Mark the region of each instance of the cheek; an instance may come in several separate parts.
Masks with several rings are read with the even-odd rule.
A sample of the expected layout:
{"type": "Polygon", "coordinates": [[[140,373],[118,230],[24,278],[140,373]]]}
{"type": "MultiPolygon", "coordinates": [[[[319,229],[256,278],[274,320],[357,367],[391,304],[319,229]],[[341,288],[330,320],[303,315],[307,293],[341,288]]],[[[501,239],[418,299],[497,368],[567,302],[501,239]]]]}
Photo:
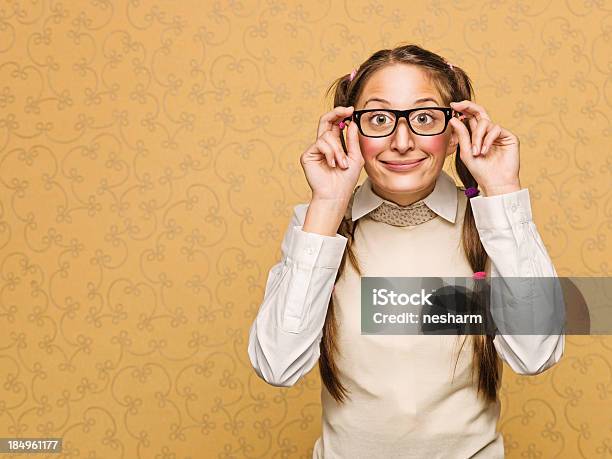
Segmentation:
{"type": "Polygon", "coordinates": [[[362,154],[365,160],[370,159],[374,157],[383,151],[387,148],[387,143],[379,139],[371,138],[360,138],[360,146],[362,154]]]}
{"type": "Polygon", "coordinates": [[[443,154],[446,150],[447,140],[444,136],[433,136],[428,138],[424,137],[420,143],[421,148],[425,151],[434,154],[439,153],[443,154]]]}
{"type": "MultiPolygon", "coordinates": [[[[432,136],[430,137],[424,137],[420,139],[416,148],[431,154],[437,154],[444,155],[448,140],[445,136],[432,136]]],[[[388,142],[378,139],[365,137],[367,138],[360,138],[360,146],[362,154],[365,160],[373,158],[388,148],[388,142]]]]}

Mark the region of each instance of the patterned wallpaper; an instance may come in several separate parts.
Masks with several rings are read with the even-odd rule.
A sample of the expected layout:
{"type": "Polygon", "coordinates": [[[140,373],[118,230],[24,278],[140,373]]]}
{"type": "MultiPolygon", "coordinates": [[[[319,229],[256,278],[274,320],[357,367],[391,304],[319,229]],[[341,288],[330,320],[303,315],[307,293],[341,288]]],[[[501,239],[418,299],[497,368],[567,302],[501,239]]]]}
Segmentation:
{"type": "MultiPolygon", "coordinates": [[[[64,457],[107,458],[309,458],[320,429],[320,380],[317,367],[292,388],[274,388],[256,377],[247,357],[248,330],[261,302],[268,270],[280,256],[280,241],[295,204],[310,200],[298,155],[314,140],[318,118],[331,107],[322,94],[333,78],[346,73],[378,49],[411,42],[432,49],[466,70],[474,80],[477,102],[484,105],[494,119],[521,138],[521,183],[530,189],[536,223],[561,276],[610,276],[612,197],[611,187],[612,4],[602,1],[463,0],[418,2],[363,0],[287,1],[1,0],[0,9],[0,436],[64,437],[64,457]]],[[[501,425],[509,458],[612,458],[612,339],[606,336],[569,336],[563,361],[540,376],[517,376],[504,367],[501,425]]]]}

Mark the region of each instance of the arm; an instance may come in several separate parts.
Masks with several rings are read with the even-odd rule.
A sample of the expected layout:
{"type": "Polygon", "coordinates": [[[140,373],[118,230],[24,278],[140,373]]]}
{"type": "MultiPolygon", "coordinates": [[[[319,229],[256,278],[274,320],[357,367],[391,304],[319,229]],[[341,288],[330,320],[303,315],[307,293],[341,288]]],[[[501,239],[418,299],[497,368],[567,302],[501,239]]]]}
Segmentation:
{"type": "Polygon", "coordinates": [[[269,272],[263,301],[249,332],[248,355],[257,375],[273,386],[289,387],[295,384],[300,378],[314,367],[320,355],[319,343],[322,337],[322,331],[336,275],[348,240],[339,234],[332,236],[303,231],[304,217],[309,204],[300,204],[295,207],[291,221],[285,233],[281,246],[282,258],[269,272]]]}
{"type": "MultiPolygon", "coordinates": [[[[491,277],[517,278],[558,277],[555,269],[533,221],[528,188],[512,192],[488,197],[478,196],[470,200],[477,228],[483,245],[491,261],[491,277]]],[[[553,282],[528,280],[529,284],[520,281],[508,280],[511,285],[523,284],[518,295],[496,295],[492,288],[491,307],[492,314],[496,311],[504,316],[506,322],[511,323],[514,318],[521,323],[521,327],[535,324],[536,330],[541,333],[548,328],[543,325],[549,323],[552,330],[554,323],[563,325],[564,311],[563,298],[557,279],[553,282]]],[[[544,371],[559,361],[564,351],[565,335],[552,332],[545,334],[497,334],[494,340],[494,345],[500,357],[517,373],[533,375],[544,371]]]]}

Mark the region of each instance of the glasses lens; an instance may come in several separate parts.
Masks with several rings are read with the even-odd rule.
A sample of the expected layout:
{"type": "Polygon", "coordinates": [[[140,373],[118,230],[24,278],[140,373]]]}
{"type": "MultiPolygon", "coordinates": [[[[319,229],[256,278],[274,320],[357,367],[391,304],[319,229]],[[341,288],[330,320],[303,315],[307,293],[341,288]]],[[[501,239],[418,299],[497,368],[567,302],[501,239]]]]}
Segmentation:
{"type": "Polygon", "coordinates": [[[396,117],[392,112],[382,111],[376,111],[364,113],[361,117],[360,122],[362,130],[366,136],[385,136],[391,133],[395,124],[396,117]]]}
{"type": "Polygon", "coordinates": [[[445,125],[445,116],[444,111],[436,109],[424,109],[422,110],[416,111],[410,114],[410,123],[412,127],[418,134],[433,135],[439,134],[443,132],[445,125]]]}
{"type": "MultiPolygon", "coordinates": [[[[435,109],[422,109],[411,113],[409,117],[411,126],[417,134],[428,135],[436,135],[444,132],[445,122],[445,114],[443,110],[435,109]]],[[[367,112],[362,115],[360,120],[361,128],[366,136],[386,136],[391,134],[396,122],[396,117],[392,112],[381,110],[379,111],[367,112]]]]}

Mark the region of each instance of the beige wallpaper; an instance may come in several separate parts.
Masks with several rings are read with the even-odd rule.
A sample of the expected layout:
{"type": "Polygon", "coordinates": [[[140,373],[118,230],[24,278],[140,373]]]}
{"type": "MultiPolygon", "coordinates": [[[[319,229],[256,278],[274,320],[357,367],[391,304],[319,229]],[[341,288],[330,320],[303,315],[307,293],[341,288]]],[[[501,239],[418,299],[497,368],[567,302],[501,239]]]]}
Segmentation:
{"type": "MultiPolygon", "coordinates": [[[[274,388],[257,379],[246,353],[249,328],[261,302],[268,270],[280,254],[280,241],[294,205],[309,200],[309,190],[299,163],[299,155],[314,139],[318,117],[331,108],[322,93],[334,77],[347,73],[376,49],[410,42],[432,49],[466,70],[474,80],[478,103],[485,105],[494,120],[517,134],[521,140],[521,183],[530,189],[536,223],[561,276],[610,276],[612,199],[611,188],[612,4],[602,1],[319,1],[87,1],[3,0],[0,5],[0,436],[64,437],[64,458],[310,458],[312,446],[320,431],[320,381],[317,367],[291,389],[274,388]]],[[[500,424],[509,458],[612,458],[612,338],[604,336],[568,337],[565,356],[557,366],[537,377],[516,376],[505,366],[500,424]]]]}

